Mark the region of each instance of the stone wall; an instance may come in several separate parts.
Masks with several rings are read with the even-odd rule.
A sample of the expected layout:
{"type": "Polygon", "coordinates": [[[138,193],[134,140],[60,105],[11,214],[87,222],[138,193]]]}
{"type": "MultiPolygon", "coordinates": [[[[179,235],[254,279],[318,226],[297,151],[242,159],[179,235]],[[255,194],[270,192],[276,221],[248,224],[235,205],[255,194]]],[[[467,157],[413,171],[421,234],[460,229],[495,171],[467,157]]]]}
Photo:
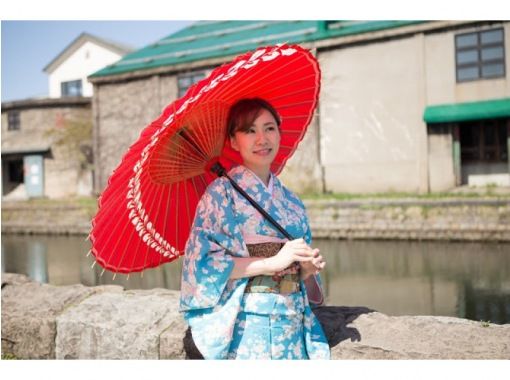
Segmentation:
{"type": "MultiPolygon", "coordinates": [[[[346,201],[324,200],[306,200],[305,204],[307,209],[314,238],[349,239],[386,239],[431,240],[488,241],[510,241],[510,201],[504,198],[499,199],[465,199],[431,200],[404,199],[396,200],[358,200],[346,201]]],[[[2,203],[2,233],[87,234],[91,231],[90,221],[95,213],[95,209],[86,209],[78,204],[55,203],[6,202],[2,203]]]]}
{"type": "Polygon", "coordinates": [[[475,199],[423,200],[396,200],[336,201],[305,201],[314,238],[367,239],[443,240],[478,241],[510,241],[510,202],[506,199],[475,199]]]}
{"type": "Polygon", "coordinates": [[[44,196],[51,198],[61,198],[78,194],[90,196],[92,192],[92,171],[79,149],[92,149],[92,136],[91,119],[92,113],[89,98],[83,98],[76,104],[66,104],[66,98],[62,100],[42,99],[47,104],[40,104],[34,101],[28,105],[19,106],[8,104],[9,109],[2,112],[2,160],[21,159],[32,150],[43,154],[44,160],[43,166],[44,196]],[[20,113],[20,130],[7,131],[8,110],[11,109],[20,113]],[[50,149],[45,154],[39,151],[43,149],[50,149]]]}
{"type": "Polygon", "coordinates": [[[29,202],[2,202],[2,233],[46,234],[88,234],[91,229],[91,225],[90,221],[94,212],[77,204],[71,204],[63,202],[59,203],[29,202]]]}
{"type": "MultiPolygon", "coordinates": [[[[185,359],[183,339],[187,327],[178,309],[178,291],[162,289],[124,291],[120,286],[108,286],[86,287],[82,285],[56,286],[34,282],[22,275],[2,273],[2,356],[23,359],[185,359]]],[[[510,359],[510,324],[499,325],[450,317],[416,316],[388,316],[363,307],[324,306],[313,310],[321,322],[330,344],[333,359],[510,359]]]]}
{"type": "Polygon", "coordinates": [[[166,97],[171,96],[168,91],[160,88],[169,86],[167,82],[161,83],[157,75],[150,78],[123,82],[113,85],[107,84],[95,87],[93,104],[94,124],[93,134],[94,138],[95,186],[96,193],[100,193],[106,185],[109,177],[113,171],[120,163],[125,153],[132,143],[136,141],[142,130],[158,117],[162,110],[161,106],[160,91],[164,92],[166,97]]]}

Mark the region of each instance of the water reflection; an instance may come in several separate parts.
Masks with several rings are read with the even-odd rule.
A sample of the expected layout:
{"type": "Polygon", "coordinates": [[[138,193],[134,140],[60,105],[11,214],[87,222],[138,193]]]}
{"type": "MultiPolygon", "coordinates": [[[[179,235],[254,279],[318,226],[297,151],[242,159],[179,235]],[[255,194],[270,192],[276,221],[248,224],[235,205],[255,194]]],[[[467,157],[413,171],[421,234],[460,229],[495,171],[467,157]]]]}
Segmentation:
{"type": "Polygon", "coordinates": [[[437,315],[456,316],[477,320],[489,320],[495,323],[510,323],[510,244],[480,243],[467,243],[371,241],[343,241],[321,240],[316,242],[327,262],[327,270],[324,274],[324,281],[330,304],[354,306],[366,306],[390,315],[437,315]]]}
{"type": "MultiPolygon", "coordinates": [[[[477,320],[489,320],[495,323],[510,323],[510,244],[422,242],[317,240],[314,245],[320,248],[327,261],[327,270],[322,274],[328,304],[354,306],[365,306],[390,315],[435,315],[456,316],[477,320]]],[[[113,277],[112,273],[104,271],[97,265],[90,269],[94,261],[92,256],[86,257],[90,244],[82,237],[65,237],[2,235],[2,271],[24,273],[39,281],[59,285],[79,283],[89,286],[104,284],[118,284],[127,289],[146,289],[158,287],[178,290],[180,285],[181,260],[139,273],[113,277]]]]}
{"type": "Polygon", "coordinates": [[[2,239],[2,272],[12,272],[23,273],[27,275],[38,282],[47,283],[48,281],[47,245],[42,241],[31,239],[17,239],[19,240],[2,239]],[[6,258],[4,252],[12,252],[15,251],[20,251],[25,253],[18,256],[14,269],[9,264],[13,261],[8,258],[6,258]]]}

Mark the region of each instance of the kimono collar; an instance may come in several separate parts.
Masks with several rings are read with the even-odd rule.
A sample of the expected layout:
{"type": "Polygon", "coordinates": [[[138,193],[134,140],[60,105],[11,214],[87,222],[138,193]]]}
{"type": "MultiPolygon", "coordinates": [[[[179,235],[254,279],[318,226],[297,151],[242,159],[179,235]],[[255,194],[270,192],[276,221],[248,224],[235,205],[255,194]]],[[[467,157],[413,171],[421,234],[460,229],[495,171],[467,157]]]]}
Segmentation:
{"type": "Polygon", "coordinates": [[[254,172],[242,165],[238,165],[231,169],[229,173],[231,177],[239,183],[246,190],[257,188],[266,192],[271,196],[273,195],[273,191],[276,183],[278,181],[275,175],[271,171],[268,186],[266,186],[262,180],[254,172]]]}

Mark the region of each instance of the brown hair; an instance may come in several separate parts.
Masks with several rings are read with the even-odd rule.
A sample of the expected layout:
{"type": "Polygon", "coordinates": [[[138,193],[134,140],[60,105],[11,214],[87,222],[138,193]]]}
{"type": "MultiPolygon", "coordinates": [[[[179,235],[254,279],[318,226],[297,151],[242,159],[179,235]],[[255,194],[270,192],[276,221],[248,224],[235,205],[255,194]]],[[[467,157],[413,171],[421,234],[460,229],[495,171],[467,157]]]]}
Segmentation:
{"type": "Polygon", "coordinates": [[[234,136],[237,131],[247,131],[260,114],[261,110],[265,109],[270,112],[275,119],[279,129],[281,122],[280,118],[274,107],[270,103],[263,99],[259,98],[245,98],[236,102],[230,109],[227,121],[227,132],[230,137],[234,136]]]}

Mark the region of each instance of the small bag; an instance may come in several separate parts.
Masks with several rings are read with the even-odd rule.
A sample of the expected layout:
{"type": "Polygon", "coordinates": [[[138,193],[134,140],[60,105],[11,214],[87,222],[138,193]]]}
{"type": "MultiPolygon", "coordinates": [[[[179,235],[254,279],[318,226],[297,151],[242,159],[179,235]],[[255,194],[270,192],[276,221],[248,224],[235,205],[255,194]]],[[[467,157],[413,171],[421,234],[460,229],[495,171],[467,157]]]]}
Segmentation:
{"type": "Polygon", "coordinates": [[[186,355],[185,359],[188,360],[204,360],[204,358],[196,346],[193,340],[190,327],[189,326],[185,333],[185,335],[183,339],[183,345],[186,355]]]}

